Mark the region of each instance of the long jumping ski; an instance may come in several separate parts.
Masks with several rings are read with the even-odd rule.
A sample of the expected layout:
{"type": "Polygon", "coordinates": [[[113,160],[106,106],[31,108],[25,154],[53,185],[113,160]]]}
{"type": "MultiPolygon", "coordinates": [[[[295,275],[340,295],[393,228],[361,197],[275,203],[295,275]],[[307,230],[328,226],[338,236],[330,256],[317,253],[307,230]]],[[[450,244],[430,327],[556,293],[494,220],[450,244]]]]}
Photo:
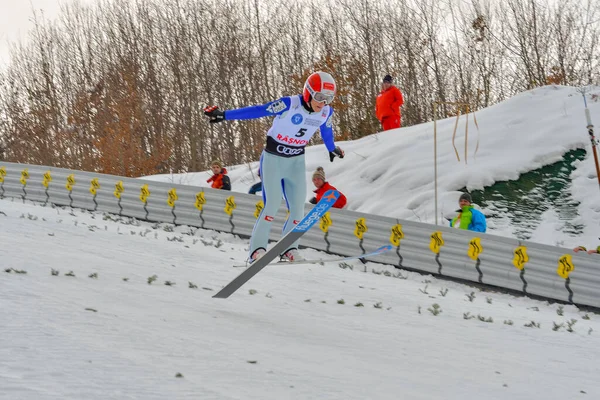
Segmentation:
{"type": "MultiPolygon", "coordinates": [[[[385,245],[371,252],[359,255],[341,257],[337,258],[329,259],[310,259],[295,261],[279,261],[271,263],[270,265],[289,265],[312,264],[318,264],[328,262],[342,262],[349,261],[357,259],[362,259],[382,254],[387,252],[393,250],[393,245],[385,245]]],[[[247,267],[248,263],[243,265],[234,265],[234,267],[247,267]]]]}
{"type": "Polygon", "coordinates": [[[307,232],[333,205],[339,197],[339,192],[336,190],[330,190],[325,193],[321,199],[301,221],[260,258],[254,262],[246,269],[216,294],[212,298],[227,298],[237,290],[245,283],[292,245],[297,240],[307,232]]]}

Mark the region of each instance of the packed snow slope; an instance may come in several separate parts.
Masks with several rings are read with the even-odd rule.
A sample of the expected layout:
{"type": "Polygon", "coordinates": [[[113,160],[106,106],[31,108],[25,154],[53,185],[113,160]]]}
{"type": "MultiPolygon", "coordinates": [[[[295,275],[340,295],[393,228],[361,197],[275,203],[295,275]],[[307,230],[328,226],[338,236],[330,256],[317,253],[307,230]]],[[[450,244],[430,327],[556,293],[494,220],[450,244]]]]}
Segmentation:
{"type": "MultiPolygon", "coordinates": [[[[267,267],[228,299],[212,299],[212,295],[241,271],[231,266],[247,256],[247,240],[216,232],[166,224],[152,224],[104,214],[38,204],[5,198],[0,201],[0,337],[0,400],[212,399],[227,400],[336,399],[511,400],[600,399],[600,315],[568,305],[553,304],[479,289],[371,263],[364,266],[359,263],[267,267]]],[[[325,255],[306,249],[304,255],[312,258],[325,255]]]]}

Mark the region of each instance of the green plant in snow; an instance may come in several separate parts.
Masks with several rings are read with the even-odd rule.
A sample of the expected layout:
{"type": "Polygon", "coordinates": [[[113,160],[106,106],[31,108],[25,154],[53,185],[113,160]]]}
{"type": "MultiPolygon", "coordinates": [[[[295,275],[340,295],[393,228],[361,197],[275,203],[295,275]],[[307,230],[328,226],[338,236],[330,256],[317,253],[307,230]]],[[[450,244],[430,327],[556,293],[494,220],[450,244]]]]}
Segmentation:
{"type": "Polygon", "coordinates": [[[363,303],[359,302],[358,302],[353,306],[358,307],[364,307],[363,303]]]}
{"type": "Polygon", "coordinates": [[[188,283],[190,289],[196,289],[198,288],[197,285],[190,281],[188,283]]]}
{"type": "Polygon", "coordinates": [[[557,323],[553,321],[553,326],[552,330],[555,331],[559,331],[560,329],[560,328],[564,327],[564,324],[563,323],[557,324],[557,323]]]}
{"type": "Polygon", "coordinates": [[[339,304],[343,304],[341,305],[345,304],[345,303],[344,299],[340,299],[336,302],[339,304]]]}
{"type": "Polygon", "coordinates": [[[75,277],[75,275],[73,271],[69,271],[69,272],[65,274],[66,275],[64,276],[75,277]]]}
{"type": "Polygon", "coordinates": [[[155,281],[156,281],[158,277],[156,276],[158,275],[153,275],[147,279],[147,283],[150,285],[151,284],[155,281]]]}
{"type": "Polygon", "coordinates": [[[442,311],[440,307],[437,303],[435,303],[431,306],[433,307],[428,308],[428,312],[429,311],[435,316],[439,315],[442,311]]]}
{"type": "Polygon", "coordinates": [[[51,275],[53,276],[57,276],[59,275],[59,271],[51,268],[51,275]]]}
{"type": "Polygon", "coordinates": [[[130,279],[127,277],[123,277],[122,280],[126,282],[130,279]]]}
{"type": "Polygon", "coordinates": [[[471,312],[465,312],[467,313],[463,313],[463,319],[467,320],[477,318],[469,313],[471,312]]]}
{"type": "Polygon", "coordinates": [[[250,295],[253,295],[257,293],[258,292],[254,289],[250,289],[249,292],[250,295]]]}
{"type": "Polygon", "coordinates": [[[513,321],[511,320],[505,320],[504,323],[506,325],[510,325],[510,326],[514,325],[513,321]]]}
{"type": "Polygon", "coordinates": [[[471,293],[466,295],[467,299],[468,298],[470,302],[473,302],[475,298],[476,297],[475,292],[471,292],[471,293]]]}
{"type": "Polygon", "coordinates": [[[173,286],[177,283],[168,280],[166,281],[165,281],[164,285],[169,286],[173,286]]]}
{"type": "Polygon", "coordinates": [[[556,312],[557,312],[557,315],[562,316],[564,315],[564,306],[560,305],[559,307],[558,305],[558,308],[556,312]]]}
{"type": "Polygon", "coordinates": [[[420,289],[418,290],[425,294],[428,294],[427,290],[428,286],[427,283],[424,289],[420,289]]]}
{"type": "Polygon", "coordinates": [[[540,328],[540,323],[536,323],[536,322],[532,320],[530,323],[524,324],[525,327],[527,327],[534,328],[532,327],[540,328]]]}
{"type": "Polygon", "coordinates": [[[338,264],[339,268],[344,269],[348,269],[353,270],[353,266],[352,265],[345,262],[341,262],[338,264]]]}
{"type": "Polygon", "coordinates": [[[446,288],[442,289],[441,288],[439,292],[442,297],[445,297],[448,292],[448,289],[446,288]]]}
{"type": "Polygon", "coordinates": [[[582,315],[582,319],[586,320],[590,320],[591,319],[589,315],[587,314],[586,313],[583,317],[582,315]]]}
{"type": "Polygon", "coordinates": [[[374,308],[378,308],[379,309],[383,308],[382,303],[380,302],[376,302],[378,303],[374,304],[374,308]]]}
{"type": "Polygon", "coordinates": [[[477,318],[482,322],[493,323],[493,319],[490,317],[487,318],[479,314],[478,314],[477,318]]]}
{"type": "Polygon", "coordinates": [[[93,279],[97,279],[98,278],[98,274],[97,273],[93,273],[88,276],[88,277],[93,279]]]}
{"type": "Polygon", "coordinates": [[[567,331],[572,333],[573,331],[574,333],[573,327],[577,321],[576,319],[572,319],[569,321],[567,321],[567,331]]]}
{"type": "Polygon", "coordinates": [[[486,301],[488,304],[492,304],[492,298],[490,297],[486,297],[486,301]]]}

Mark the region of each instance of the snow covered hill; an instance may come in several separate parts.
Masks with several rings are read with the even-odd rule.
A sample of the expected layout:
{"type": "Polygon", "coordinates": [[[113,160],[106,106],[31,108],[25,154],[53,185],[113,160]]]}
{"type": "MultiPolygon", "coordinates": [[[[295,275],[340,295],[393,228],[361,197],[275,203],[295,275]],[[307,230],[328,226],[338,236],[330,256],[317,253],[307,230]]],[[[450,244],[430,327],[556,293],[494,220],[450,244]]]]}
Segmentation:
{"type": "MultiPolygon", "coordinates": [[[[576,163],[575,171],[571,175],[573,182],[569,189],[575,201],[579,201],[578,216],[571,223],[583,226],[581,234],[577,236],[563,230],[559,215],[549,211],[529,236],[532,241],[553,245],[560,244],[566,247],[578,245],[597,246],[600,233],[600,196],[586,123],[583,98],[578,88],[559,86],[546,86],[522,93],[504,102],[476,112],[478,130],[474,124],[473,115],[469,115],[467,149],[465,153],[466,121],[464,116],[460,117],[454,144],[461,160],[458,161],[453,144],[453,134],[456,118],[451,118],[437,122],[439,215],[455,210],[461,189],[482,189],[499,181],[517,179],[521,174],[561,160],[563,155],[570,150],[581,147],[589,151],[585,160],[576,163]]],[[[433,122],[372,135],[355,141],[339,143],[348,156],[330,163],[324,145],[307,148],[307,182],[309,195],[313,189],[311,175],[318,166],[323,166],[329,181],[348,196],[348,209],[398,218],[434,223],[434,129],[433,122]]],[[[248,165],[227,166],[234,191],[247,192],[250,186],[257,181],[256,172],[258,166],[257,162],[248,165]]],[[[208,172],[152,176],[147,179],[207,187],[208,172]]],[[[600,127],[600,88],[588,87],[587,100],[593,121],[600,127]]],[[[490,220],[488,226],[490,233],[513,237],[515,229],[507,218],[490,220]]]]}

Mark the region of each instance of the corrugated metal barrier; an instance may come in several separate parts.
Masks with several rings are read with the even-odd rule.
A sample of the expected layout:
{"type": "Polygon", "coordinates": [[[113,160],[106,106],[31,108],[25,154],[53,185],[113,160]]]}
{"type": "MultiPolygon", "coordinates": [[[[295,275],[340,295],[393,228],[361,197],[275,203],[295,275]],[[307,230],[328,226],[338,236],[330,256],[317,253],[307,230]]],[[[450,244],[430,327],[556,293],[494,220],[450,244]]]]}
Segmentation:
{"type": "MultiPolygon", "coordinates": [[[[396,251],[377,256],[375,261],[409,269],[505,288],[527,294],[600,308],[600,257],[574,253],[569,249],[474,232],[350,211],[333,209],[301,241],[301,245],[342,255],[356,255],[371,251],[381,246],[392,242],[396,251]]],[[[262,204],[260,196],[211,189],[49,167],[0,162],[0,197],[9,197],[105,212],[144,220],[194,226],[249,237],[262,204]]],[[[271,240],[278,240],[286,215],[283,203],[275,220],[271,240]]],[[[306,204],[306,213],[312,205],[306,204]]]]}

